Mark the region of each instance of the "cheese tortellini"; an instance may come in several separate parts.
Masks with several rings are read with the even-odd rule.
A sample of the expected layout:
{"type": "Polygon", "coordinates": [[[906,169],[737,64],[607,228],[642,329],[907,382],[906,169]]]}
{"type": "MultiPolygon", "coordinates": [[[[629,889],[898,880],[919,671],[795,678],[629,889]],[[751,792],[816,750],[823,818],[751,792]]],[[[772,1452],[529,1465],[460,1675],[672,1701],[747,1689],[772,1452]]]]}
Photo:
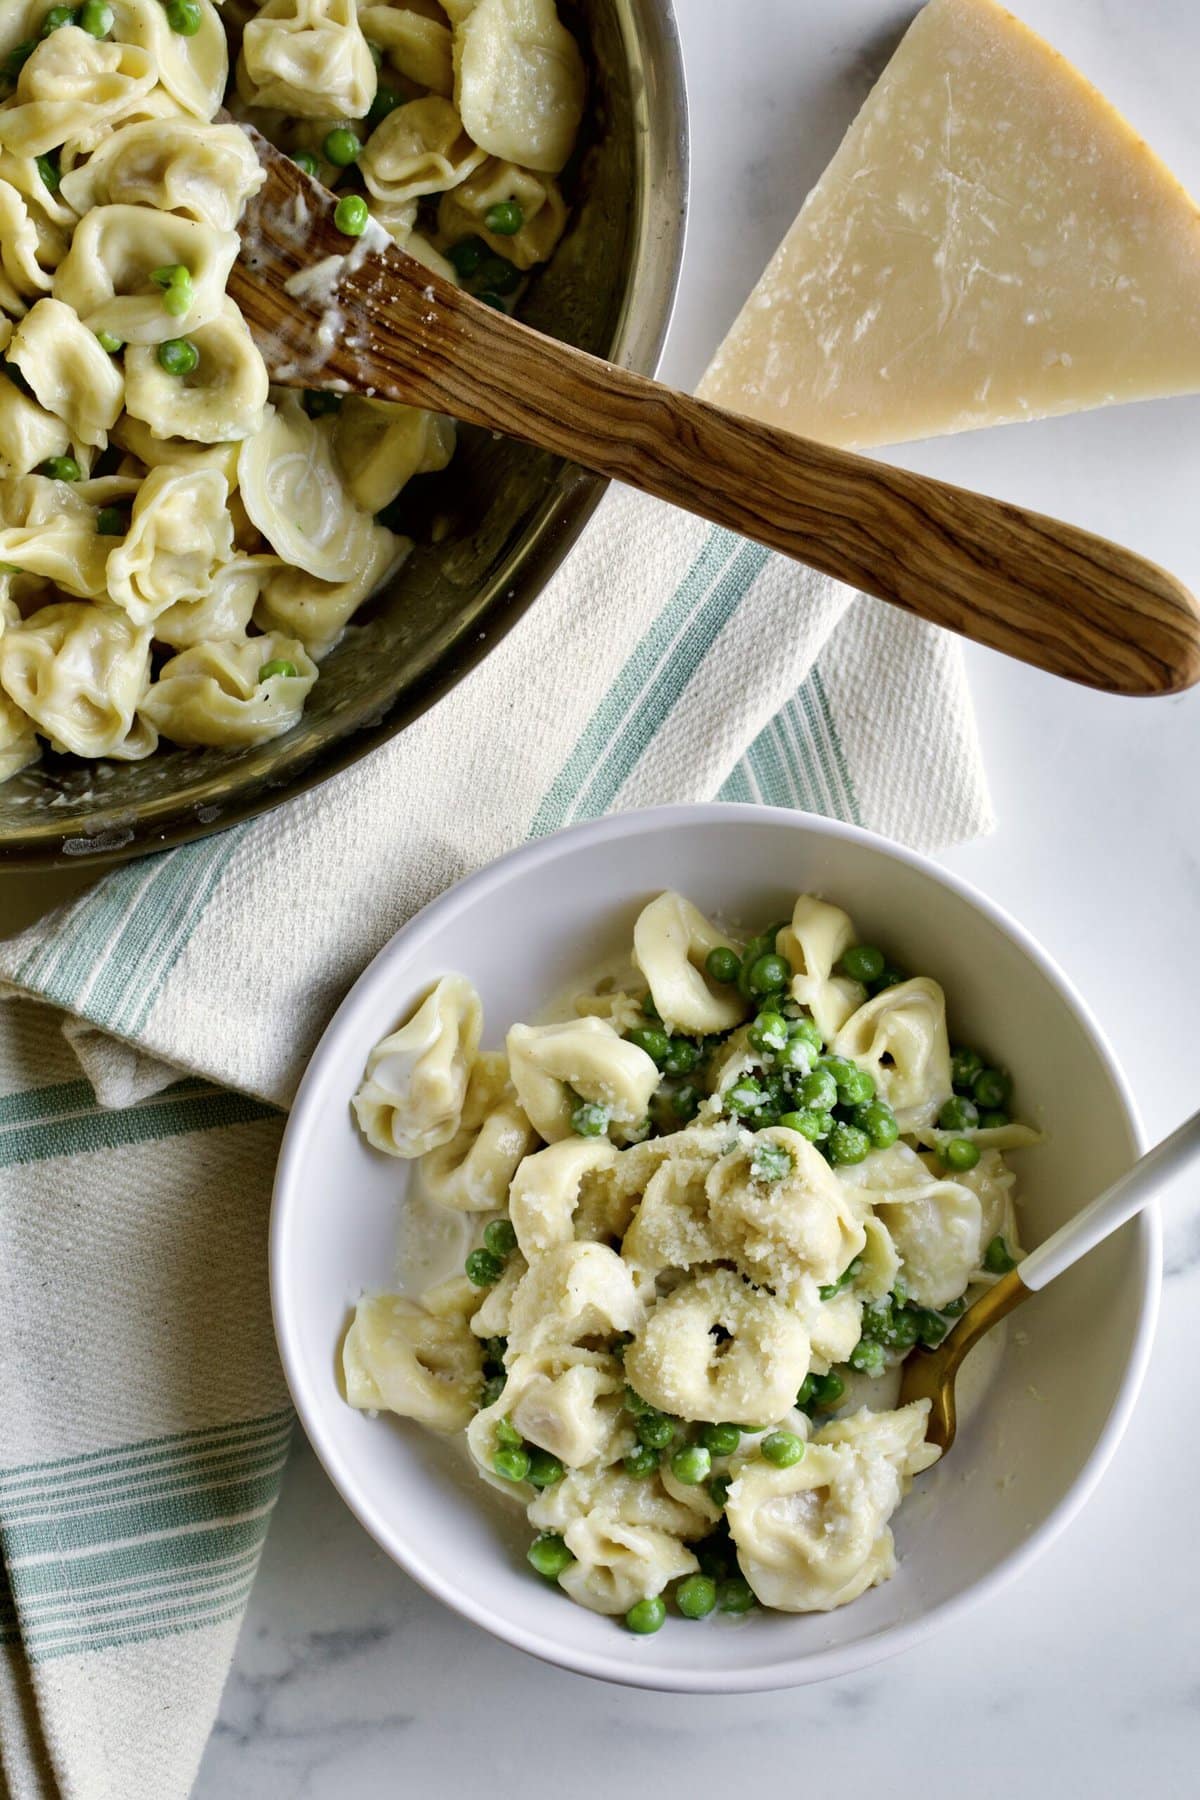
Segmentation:
{"type": "Polygon", "coordinates": [[[826,900],[800,895],[789,922],[756,935],[709,919],[679,893],[654,897],[636,919],[627,963],[606,965],[587,990],[508,1030],[503,1051],[483,1051],[480,1003],[465,976],[445,976],[406,1022],[371,1051],[354,1106],[367,1141],[389,1154],[416,1158],[408,1230],[466,1256],[460,1272],[427,1289],[432,1264],[419,1254],[423,1291],[364,1298],[345,1338],[343,1369],[348,1402],[464,1435],[477,1472],[492,1489],[524,1507],[535,1536],[528,1559],[581,1606],[657,1630],[668,1591],[688,1618],[760,1605],[786,1612],[823,1612],[848,1603],[896,1572],[892,1519],[911,1483],[940,1453],[926,1441],[929,1401],[897,1404],[903,1359],[941,1341],[974,1298],[1014,1267],[1021,1254],[1009,1149],[1038,1141],[996,1104],[1012,1083],[971,1048],[950,1049],[943,990],[928,976],[907,977],[858,937],[848,914],[826,900]]]}
{"type": "MultiPolygon", "coordinates": [[[[388,235],[440,275],[512,309],[533,269],[552,255],[568,223],[568,171],[587,91],[582,59],[552,0],[450,0],[190,0],[185,27],[161,0],[113,0],[82,15],[44,0],[7,0],[0,33],[0,626],[15,628],[0,681],[0,781],[36,762],[42,744],[84,758],[149,756],[159,743],[237,751],[295,728],[324,661],[342,643],[358,611],[398,572],[414,544],[392,527],[394,503],[411,481],[445,470],[455,451],[455,425],[443,416],[362,396],[302,392],[273,382],[264,355],[227,289],[247,206],[266,181],[249,124],[310,165],[325,185],[361,194],[372,216],[360,250],[388,235]]],[[[505,1126],[499,1113],[443,1152],[442,1199],[467,1211],[489,1210],[528,1147],[517,1101],[505,1126]]],[[[333,256],[310,288],[325,309],[315,344],[332,344],[344,329],[335,294],[343,260],[333,256]]]]}

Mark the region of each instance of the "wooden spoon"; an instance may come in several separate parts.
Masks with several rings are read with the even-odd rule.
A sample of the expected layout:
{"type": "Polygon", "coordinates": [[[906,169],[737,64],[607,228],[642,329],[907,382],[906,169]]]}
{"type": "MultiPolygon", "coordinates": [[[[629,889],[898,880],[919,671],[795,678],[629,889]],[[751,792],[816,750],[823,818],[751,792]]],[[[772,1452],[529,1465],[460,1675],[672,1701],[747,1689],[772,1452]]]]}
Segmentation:
{"type": "Polygon", "coordinates": [[[1200,614],[1188,589],[1159,566],[1081,529],[732,414],[543,336],[464,293],[394,246],[377,226],[365,239],[348,238],[333,223],[334,197],[248,127],[269,177],[242,219],[242,251],[227,283],[278,385],[341,388],[429,409],[524,440],[679,506],[984,645],[1085,685],[1130,696],[1177,692],[1200,680],[1200,614]],[[330,258],[346,258],[306,281],[301,272],[330,258]]]}
{"type": "Polygon", "coordinates": [[[955,1380],[965,1358],[992,1326],[1036,1292],[1043,1289],[1158,1197],[1165,1185],[1200,1160],[1200,1114],[1196,1114],[1137,1162],[1130,1171],[1079,1212],[978,1299],[961,1317],[950,1336],[935,1351],[914,1350],[904,1362],[899,1405],[926,1398],[932,1402],[926,1438],[947,1451],[956,1434],[955,1380]]]}

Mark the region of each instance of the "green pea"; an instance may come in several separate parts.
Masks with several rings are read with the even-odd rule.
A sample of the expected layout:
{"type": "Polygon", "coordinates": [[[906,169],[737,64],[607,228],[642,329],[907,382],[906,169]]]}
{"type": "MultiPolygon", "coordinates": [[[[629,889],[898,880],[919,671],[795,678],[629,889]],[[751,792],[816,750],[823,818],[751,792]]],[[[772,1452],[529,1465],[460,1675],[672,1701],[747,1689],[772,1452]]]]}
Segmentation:
{"type": "Polygon", "coordinates": [[[485,1247],[498,1257],[507,1257],[517,1248],[517,1235],[509,1219],[502,1218],[490,1222],[485,1229],[483,1235],[485,1247]]]}
{"type": "Polygon", "coordinates": [[[495,1404],[502,1394],[506,1385],[506,1374],[500,1373],[486,1378],[481,1389],[480,1407],[485,1409],[495,1404]]]}
{"type": "Polygon", "coordinates": [[[696,1067],[700,1059],[700,1052],[695,1043],[684,1037],[673,1037],[669,1039],[667,1053],[661,1065],[665,1073],[671,1076],[680,1076],[690,1074],[696,1067]]]}
{"type": "Polygon", "coordinates": [[[918,1339],[927,1348],[936,1348],[946,1336],[950,1328],[950,1322],[936,1311],[925,1308],[912,1309],[916,1322],[918,1339]]]}
{"type": "Polygon", "coordinates": [[[530,1470],[530,1456],[524,1449],[499,1449],[492,1458],[492,1467],[495,1473],[505,1480],[516,1483],[526,1481],[530,1470]]]}
{"type": "Polygon", "coordinates": [[[543,1532],[534,1539],[527,1550],[527,1560],[538,1573],[550,1579],[556,1579],[575,1559],[561,1535],[551,1532],[543,1532]]]}
{"type": "Polygon", "coordinates": [[[822,1057],[816,1066],[818,1070],[827,1072],[834,1080],[836,1087],[840,1090],[845,1083],[855,1073],[857,1065],[848,1058],[836,1054],[822,1057]]]}
{"type": "Polygon", "coordinates": [[[833,1121],[831,1113],[806,1110],[786,1112],[780,1115],[778,1122],[780,1126],[797,1132],[812,1143],[827,1135],[832,1126],[833,1121]]]}
{"type": "Polygon", "coordinates": [[[190,288],[192,282],[191,271],[184,265],[165,265],[152,271],[150,278],[154,284],[165,291],[177,286],[190,288]]]}
{"type": "Polygon", "coordinates": [[[874,1377],[882,1373],[886,1363],[886,1356],[881,1344],[863,1337],[851,1352],[848,1360],[852,1368],[874,1377]]]}
{"type": "Polygon", "coordinates": [[[381,84],[377,89],[366,116],[366,122],[369,130],[374,131],[392,112],[405,103],[403,95],[390,86],[381,84]]]}
{"type": "Polygon", "coordinates": [[[919,1338],[921,1328],[920,1309],[902,1308],[893,1312],[891,1325],[886,1340],[892,1347],[905,1351],[913,1347],[919,1338]]]}
{"type": "Polygon", "coordinates": [[[833,1074],[828,1068],[818,1068],[803,1077],[796,1086],[796,1095],[806,1110],[829,1111],[838,1101],[838,1086],[833,1074]]]}
{"type": "Polygon", "coordinates": [[[123,508],[115,506],[107,506],[100,509],[97,514],[97,534],[104,536],[124,536],[128,529],[129,516],[123,508]]]}
{"type": "Polygon", "coordinates": [[[784,1469],[793,1466],[801,1460],[805,1453],[805,1442],[793,1432],[778,1430],[767,1434],[760,1442],[759,1451],[763,1458],[775,1466],[784,1469]]]}
{"type": "Polygon", "coordinates": [[[937,1121],[939,1128],[945,1131],[958,1132],[975,1128],[978,1123],[978,1110],[973,1102],[960,1096],[953,1096],[944,1103],[939,1111],[937,1121]]]}
{"type": "Polygon", "coordinates": [[[813,1020],[807,1017],[802,1016],[788,1021],[789,1038],[803,1043],[816,1054],[820,1054],[824,1046],[824,1040],[820,1031],[813,1020]]]}
{"type": "Polygon", "coordinates": [[[886,1149],[895,1143],[899,1135],[898,1125],[894,1112],[884,1101],[873,1100],[855,1107],[852,1122],[860,1129],[866,1131],[875,1149],[886,1149]]]}
{"type": "Polygon", "coordinates": [[[82,478],[82,470],[77,460],[68,454],[49,458],[37,466],[37,473],[50,479],[66,482],[79,482],[82,478]]]}
{"type": "Polygon", "coordinates": [[[162,296],[161,305],[168,315],[175,318],[182,318],[190,311],[194,300],[194,294],[190,281],[186,284],[181,283],[165,290],[162,296]]]}
{"type": "Polygon", "coordinates": [[[167,21],[173,33],[187,37],[195,36],[199,32],[202,22],[201,8],[192,0],[168,0],[165,10],[167,21]]]}
{"type": "Polygon", "coordinates": [[[764,996],[780,992],[786,988],[791,978],[792,972],[791,965],[784,958],[772,952],[758,957],[749,970],[748,983],[752,994],[764,996]]]}
{"type": "Polygon", "coordinates": [[[461,279],[467,280],[475,276],[488,256],[488,248],[484,241],[476,235],[464,239],[449,249],[447,253],[449,259],[461,279]]]}
{"type": "Polygon", "coordinates": [[[851,1107],[865,1104],[873,1099],[875,1094],[875,1080],[868,1070],[856,1067],[846,1077],[838,1090],[840,1102],[851,1107]]]}
{"type": "Polygon", "coordinates": [[[771,1184],[776,1184],[791,1175],[795,1168],[794,1160],[788,1148],[772,1141],[756,1143],[751,1159],[750,1172],[754,1180],[771,1184]]]}
{"type": "Polygon", "coordinates": [[[1010,1121],[1010,1116],[1006,1111],[995,1109],[988,1109],[980,1112],[978,1124],[980,1129],[998,1129],[1008,1125],[1010,1121]]]}
{"type": "Polygon", "coordinates": [[[766,1103],[768,1097],[761,1085],[752,1077],[741,1077],[725,1091],[724,1098],[726,1109],[738,1113],[759,1111],[766,1103]]]}
{"type": "Polygon", "coordinates": [[[58,29],[75,23],[75,7],[66,5],[57,5],[50,8],[43,20],[39,36],[44,39],[58,29]]]}
{"type": "Polygon", "coordinates": [[[815,1053],[810,1045],[796,1037],[789,1037],[776,1053],[776,1065],[782,1073],[804,1076],[811,1070],[815,1053]]]}
{"type": "Polygon", "coordinates": [[[493,1336],[484,1339],[483,1344],[485,1363],[502,1367],[508,1346],[508,1338],[501,1336],[493,1336]]]}
{"type": "Polygon", "coordinates": [[[961,1047],[953,1050],[951,1064],[952,1084],[956,1090],[969,1094],[975,1080],[984,1068],[982,1056],[974,1049],[961,1047]]]}
{"type": "Polygon", "coordinates": [[[813,1403],[816,1410],[828,1411],[834,1409],[845,1393],[845,1384],[843,1378],[832,1370],[825,1375],[816,1377],[813,1403]]]}
{"type": "MultiPolygon", "coordinates": [[[[258,674],[258,681],[262,682],[275,677],[296,677],[298,673],[296,665],[287,659],[279,658],[272,659],[261,665],[258,674]]],[[[485,1243],[488,1236],[485,1231],[485,1243]]]]}
{"type": "Polygon", "coordinates": [[[76,23],[79,28],[98,39],[102,39],[108,36],[114,24],[114,15],[112,7],[103,0],[84,0],[76,16],[76,23]]]}
{"type": "Polygon", "coordinates": [[[327,134],[323,141],[322,152],[326,160],[338,168],[349,167],[357,161],[363,147],[361,141],[355,132],[346,127],[336,127],[327,134]]]}
{"type": "Polygon", "coordinates": [[[741,962],[734,949],[724,946],[718,946],[708,953],[705,963],[705,969],[710,978],[719,985],[730,985],[736,981],[741,968],[741,962]]]}
{"type": "Polygon", "coordinates": [[[124,341],[106,331],[98,331],[95,335],[102,350],[111,355],[115,355],[124,348],[124,341]]]}
{"type": "Polygon", "coordinates": [[[341,412],[344,395],[327,393],[320,388],[306,388],[300,398],[300,402],[310,419],[325,419],[332,413],[341,412]]]}
{"type": "Polygon", "coordinates": [[[748,1034],[750,1043],[758,1051],[780,1052],[788,1043],[787,1020],[780,1012],[772,1010],[765,1010],[758,1015],[748,1034]]]}
{"type": "Polygon", "coordinates": [[[701,1102],[701,1094],[693,1085],[685,1084],[676,1090],[671,1097],[671,1105],[676,1116],[680,1121],[686,1123],[695,1118],[701,1102]]]}
{"type": "Polygon", "coordinates": [[[653,1026],[632,1028],[626,1035],[627,1040],[646,1053],[660,1066],[665,1062],[670,1050],[670,1039],[666,1032],[653,1026]]]}
{"type": "Polygon", "coordinates": [[[636,1392],[632,1387],[626,1386],[623,1397],[623,1408],[632,1415],[639,1416],[654,1413],[657,1409],[636,1392]]]}
{"type": "Polygon", "coordinates": [[[291,160],[306,174],[314,178],[319,174],[319,163],[317,157],[310,152],[302,150],[293,153],[291,160]]]}
{"type": "Polygon", "coordinates": [[[973,1098],[980,1108],[999,1109],[1006,1105],[1012,1090],[1012,1079],[1003,1071],[993,1068],[985,1068],[975,1079],[972,1089],[973,1098]]]}
{"type": "Polygon", "coordinates": [[[349,194],[342,197],[338,202],[334,212],[334,223],[338,231],[345,235],[353,237],[361,236],[366,229],[370,217],[367,203],[359,194],[349,194]]]}
{"type": "Polygon", "coordinates": [[[797,1394],[795,1403],[798,1410],[806,1411],[814,1404],[819,1377],[811,1373],[803,1381],[797,1394]]]}
{"type": "Polygon", "coordinates": [[[715,1505],[723,1509],[726,1504],[733,1479],[727,1475],[718,1475],[711,1478],[707,1485],[707,1491],[710,1498],[715,1505]]]}
{"type": "Polygon", "coordinates": [[[679,1611],[684,1618],[698,1620],[706,1617],[714,1611],[717,1603],[716,1581],[701,1573],[688,1576],[679,1583],[675,1591],[675,1601],[679,1611]]]}
{"type": "Polygon", "coordinates": [[[639,1444],[623,1458],[622,1466],[627,1474],[636,1479],[644,1479],[652,1475],[657,1471],[660,1461],[660,1452],[651,1446],[639,1444]]]}
{"type": "MultiPolygon", "coordinates": [[[[717,1581],[727,1577],[731,1572],[733,1560],[733,1549],[723,1523],[711,1535],[693,1547],[702,1573],[717,1581]]],[[[724,1481],[728,1487],[728,1478],[719,1477],[709,1484],[710,1488],[718,1481],[724,1481]]]]}
{"type": "Polygon", "coordinates": [[[853,1165],[863,1162],[871,1149],[871,1141],[867,1133],[855,1126],[838,1121],[833,1125],[827,1140],[829,1159],[835,1165],[853,1165]]]}
{"type": "Polygon", "coordinates": [[[594,1102],[582,1101],[571,1111],[570,1120],[572,1131],[583,1137],[602,1137],[606,1132],[610,1122],[610,1113],[607,1107],[594,1102]]]}
{"type": "Polygon", "coordinates": [[[740,1429],[735,1423],[707,1423],[702,1425],[700,1432],[700,1441],[711,1456],[729,1456],[737,1450],[740,1440],[740,1429]]]}
{"type": "Polygon", "coordinates": [[[494,1430],[494,1438],[497,1446],[503,1448],[524,1448],[524,1439],[513,1423],[510,1417],[506,1416],[495,1423],[494,1430]]]}
{"type": "Polygon", "coordinates": [[[57,161],[53,154],[46,154],[36,157],[36,164],[43,184],[51,194],[55,194],[59,192],[61,177],[57,161]]]}
{"type": "Polygon", "coordinates": [[[664,1449],[672,1443],[675,1433],[675,1425],[673,1419],[653,1409],[638,1417],[635,1424],[635,1432],[640,1444],[658,1450],[664,1449]]]}
{"type": "Polygon", "coordinates": [[[499,1258],[487,1249],[478,1248],[471,1251],[465,1259],[465,1272],[472,1283],[477,1286],[484,1287],[494,1285],[504,1270],[499,1258]]]}
{"type": "Polygon", "coordinates": [[[3,67],[3,74],[6,84],[12,84],[16,82],[25,63],[33,53],[37,46],[35,40],[25,40],[13,47],[4,58],[3,67]]]}
{"type": "Polygon", "coordinates": [[[862,1267],[862,1256],[856,1256],[834,1282],[820,1286],[818,1290],[819,1297],[824,1303],[833,1299],[855,1280],[862,1267]]]}
{"type": "Polygon", "coordinates": [[[632,1632],[639,1635],[649,1635],[657,1632],[664,1623],[666,1615],[665,1603],[660,1597],[653,1596],[637,1601],[625,1615],[625,1626],[632,1632]]]}
{"type": "Polygon", "coordinates": [[[164,341],[157,346],[156,356],[158,363],[168,374],[183,377],[193,373],[198,366],[200,358],[196,346],[187,338],[164,341]]]}
{"type": "Polygon", "coordinates": [[[729,1614],[743,1614],[753,1609],[757,1603],[755,1595],[749,1584],[741,1576],[733,1576],[719,1582],[717,1590],[717,1603],[719,1611],[729,1614]]]}
{"type": "Polygon", "coordinates": [[[689,1485],[698,1485],[708,1479],[711,1473],[711,1453],[701,1444],[692,1444],[681,1447],[673,1454],[671,1460],[671,1469],[677,1480],[689,1485]]]}
{"type": "Polygon", "coordinates": [[[952,1319],[960,1316],[966,1310],[967,1298],[964,1294],[945,1304],[941,1310],[944,1316],[952,1319]]]}
{"type": "Polygon", "coordinates": [[[874,996],[888,989],[902,984],[909,979],[906,973],[893,965],[887,965],[879,977],[870,983],[870,993],[874,996]]]}
{"type": "Polygon", "coordinates": [[[841,959],[840,969],[852,979],[865,985],[877,980],[885,970],[886,960],[882,951],[871,945],[856,945],[846,950],[841,959]]]}
{"type": "Polygon", "coordinates": [[[966,1138],[954,1138],[944,1145],[941,1150],[941,1159],[951,1170],[963,1172],[973,1169],[979,1162],[981,1153],[977,1144],[966,1138]]]}
{"type": "Polygon", "coordinates": [[[565,1477],[565,1468],[561,1461],[546,1450],[535,1447],[529,1453],[529,1469],[528,1478],[531,1484],[540,1490],[556,1484],[565,1477]]]}
{"type": "Polygon", "coordinates": [[[521,285],[521,274],[507,259],[494,255],[486,255],[478,269],[478,285],[500,296],[509,296],[521,285]]]}
{"type": "Polygon", "coordinates": [[[485,228],[495,235],[508,237],[516,235],[522,228],[525,222],[522,208],[514,199],[495,204],[487,210],[484,219],[485,228]]]}
{"type": "Polygon", "coordinates": [[[983,1258],[983,1267],[990,1273],[1001,1274],[1009,1272],[1016,1267],[1016,1259],[1011,1255],[1004,1236],[999,1234],[989,1242],[983,1258]]]}

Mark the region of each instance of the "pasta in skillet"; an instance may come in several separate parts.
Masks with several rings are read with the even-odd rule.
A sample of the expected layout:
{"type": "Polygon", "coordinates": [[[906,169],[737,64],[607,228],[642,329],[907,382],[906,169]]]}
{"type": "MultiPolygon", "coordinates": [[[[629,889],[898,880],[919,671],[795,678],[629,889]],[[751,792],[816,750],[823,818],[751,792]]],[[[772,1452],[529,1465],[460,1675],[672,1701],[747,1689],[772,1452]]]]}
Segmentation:
{"type": "Polygon", "coordinates": [[[342,1350],[347,1401],[464,1437],[478,1474],[523,1508],[536,1532],[527,1558],[578,1603],[643,1633],[659,1629],[670,1600],[686,1619],[765,1608],[818,1613],[849,1603],[896,1572],[892,1520],[914,1478],[938,1459],[926,1436],[929,1401],[897,1406],[903,1359],[943,1339],[972,1300],[1021,1256],[1009,1151],[1038,1140],[1009,1116],[1011,1080],[970,1048],[951,1048],[941,986],[893,967],[839,908],[808,894],[758,938],[716,926],[680,894],[664,893],[642,908],[625,969],[573,998],[568,1016],[509,1027],[505,1051],[479,1052],[482,1008],[464,976],[445,976],[407,1021],[372,1051],[353,1107],[372,1146],[416,1163],[417,1222],[467,1215],[471,1245],[461,1272],[423,1293],[373,1294],[359,1301],[342,1350]]]}
{"type": "MultiPolygon", "coordinates": [[[[390,510],[410,481],[446,468],[455,450],[455,425],[445,417],[372,399],[272,388],[262,356],[226,287],[245,206],[266,179],[249,136],[220,109],[256,125],[326,186],[354,199],[357,237],[374,217],[392,239],[439,273],[508,310],[517,303],[529,271],[552,255],[568,219],[558,179],[575,146],[586,91],[582,59],[552,0],[450,0],[190,0],[13,0],[0,10],[0,678],[0,781],[35,763],[44,745],[80,757],[143,758],[158,745],[252,747],[290,730],[358,609],[390,578],[412,548],[390,510]]],[[[483,1124],[446,1176],[447,1192],[474,1193],[497,1133],[483,1124]]]]}

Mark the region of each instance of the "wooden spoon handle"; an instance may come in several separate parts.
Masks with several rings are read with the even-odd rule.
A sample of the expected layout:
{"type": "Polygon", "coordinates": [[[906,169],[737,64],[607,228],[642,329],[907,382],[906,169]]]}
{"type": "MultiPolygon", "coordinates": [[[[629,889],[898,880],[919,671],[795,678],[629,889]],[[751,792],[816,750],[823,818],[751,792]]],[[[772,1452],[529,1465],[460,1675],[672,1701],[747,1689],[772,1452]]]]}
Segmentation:
{"type": "MultiPolygon", "coordinates": [[[[533,443],[695,513],[934,623],[1060,676],[1115,693],[1142,695],[1176,692],[1200,680],[1200,617],[1193,597],[1178,580],[1145,558],[1071,525],[743,418],[548,339],[455,293],[438,297],[438,327],[423,350],[421,403],[533,443]]],[[[412,396],[411,370],[395,389],[412,396]]],[[[369,378],[379,386],[384,371],[376,364],[369,378]]]]}
{"type": "Polygon", "coordinates": [[[329,194],[256,137],[270,179],[243,220],[243,251],[228,284],[279,383],[308,387],[335,385],[431,409],[526,441],[707,518],[930,621],[1060,676],[1117,694],[1144,695],[1176,692],[1200,680],[1200,616],[1192,596],[1173,576],[1131,552],[1070,525],[739,417],[541,335],[464,293],[388,243],[348,240],[333,227],[329,194]],[[333,292],[293,279],[296,269],[350,252],[333,292]]]}

